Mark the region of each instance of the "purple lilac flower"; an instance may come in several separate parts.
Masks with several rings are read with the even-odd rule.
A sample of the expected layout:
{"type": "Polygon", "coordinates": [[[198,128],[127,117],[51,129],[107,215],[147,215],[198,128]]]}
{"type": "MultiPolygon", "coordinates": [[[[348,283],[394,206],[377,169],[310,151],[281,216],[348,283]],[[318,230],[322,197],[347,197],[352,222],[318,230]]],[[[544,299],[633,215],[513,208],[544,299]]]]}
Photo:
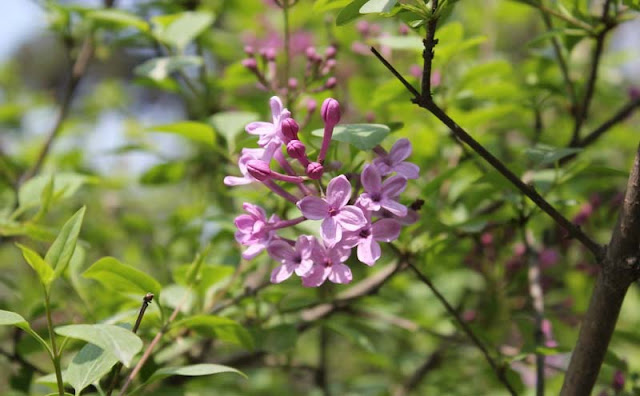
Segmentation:
{"type": "Polygon", "coordinates": [[[352,249],[341,244],[333,246],[324,245],[316,241],[312,251],[312,258],[314,263],[310,272],[302,278],[303,286],[308,287],[317,287],[321,285],[328,279],[332,282],[342,284],[350,283],[352,279],[352,274],[350,269],[347,265],[343,264],[348,258],[352,249]]]}
{"type": "Polygon", "coordinates": [[[419,176],[419,167],[412,163],[403,161],[410,156],[412,151],[412,146],[408,139],[404,138],[398,140],[392,147],[388,154],[379,156],[379,157],[373,160],[373,164],[377,167],[381,175],[385,176],[393,172],[407,179],[417,179],[419,176]]]}
{"type": "Polygon", "coordinates": [[[255,257],[269,245],[274,235],[273,230],[268,226],[280,220],[274,215],[267,221],[265,210],[258,206],[248,203],[244,203],[243,208],[248,214],[241,215],[235,218],[234,222],[237,228],[235,235],[236,241],[248,247],[242,254],[243,258],[247,259],[251,259],[255,257]]]}
{"type": "Polygon", "coordinates": [[[364,208],[371,211],[377,211],[383,208],[396,215],[402,217],[406,216],[407,212],[407,207],[397,202],[397,198],[402,191],[406,188],[407,180],[401,176],[394,176],[382,182],[382,178],[376,166],[370,164],[364,167],[361,178],[361,181],[365,191],[358,199],[359,204],[364,208]]]}
{"type": "Polygon", "coordinates": [[[368,211],[363,211],[366,213],[367,223],[357,231],[345,233],[343,239],[345,245],[353,247],[357,246],[357,254],[358,260],[367,265],[372,266],[381,257],[381,248],[377,241],[390,242],[398,238],[401,228],[401,224],[394,220],[390,219],[381,219],[375,222],[371,223],[371,217],[368,211]]]}
{"type": "Polygon", "coordinates": [[[273,96],[270,100],[270,104],[272,116],[272,123],[260,121],[252,122],[247,125],[245,130],[250,134],[259,136],[258,144],[265,149],[266,157],[270,159],[276,149],[280,148],[283,144],[284,138],[282,134],[282,121],[288,118],[290,118],[291,114],[287,109],[283,107],[282,101],[277,96],[273,96]]]}
{"type": "Polygon", "coordinates": [[[257,180],[252,176],[251,176],[248,170],[247,165],[248,162],[254,160],[260,160],[264,159],[265,155],[265,149],[257,149],[244,148],[240,157],[238,161],[238,166],[243,177],[229,176],[224,177],[224,184],[228,186],[232,186],[249,184],[257,180]]]}
{"type": "Polygon", "coordinates": [[[267,249],[270,256],[282,264],[275,268],[271,274],[271,283],[279,283],[289,278],[294,272],[299,276],[304,276],[308,274],[312,268],[314,262],[312,258],[312,250],[316,242],[314,238],[306,235],[300,235],[293,246],[282,240],[276,240],[271,243],[267,249]]]}
{"type": "Polygon", "coordinates": [[[366,224],[366,219],[361,209],[352,205],[347,205],[352,193],[350,183],[343,174],[331,180],[327,188],[325,199],[314,196],[309,196],[305,197],[296,204],[307,219],[316,220],[323,220],[321,227],[321,234],[323,239],[331,246],[335,245],[342,237],[342,230],[351,231],[356,231],[366,224]]]}

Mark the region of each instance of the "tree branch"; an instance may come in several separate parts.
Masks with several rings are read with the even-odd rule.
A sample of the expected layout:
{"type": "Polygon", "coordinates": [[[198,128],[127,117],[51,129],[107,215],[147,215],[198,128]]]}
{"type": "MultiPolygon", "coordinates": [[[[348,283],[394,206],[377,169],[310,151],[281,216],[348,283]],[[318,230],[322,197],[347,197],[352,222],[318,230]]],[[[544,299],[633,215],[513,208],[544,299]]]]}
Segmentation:
{"type": "Polygon", "coordinates": [[[434,56],[434,48],[437,43],[437,39],[435,39],[435,34],[438,18],[434,16],[437,10],[438,4],[438,0],[432,0],[431,17],[427,23],[426,36],[423,42],[424,49],[422,54],[423,60],[423,67],[421,87],[423,97],[431,97],[431,77],[432,63],[434,56]]]}

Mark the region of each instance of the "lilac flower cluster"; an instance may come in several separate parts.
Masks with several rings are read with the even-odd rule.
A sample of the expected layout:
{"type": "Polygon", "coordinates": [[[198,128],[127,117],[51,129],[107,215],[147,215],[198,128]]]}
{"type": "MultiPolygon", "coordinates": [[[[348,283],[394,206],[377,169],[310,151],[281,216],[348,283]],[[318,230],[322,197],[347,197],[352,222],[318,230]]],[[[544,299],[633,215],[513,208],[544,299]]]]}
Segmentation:
{"type": "Polygon", "coordinates": [[[351,270],[345,263],[355,247],[358,260],[371,267],[381,256],[380,242],[390,242],[398,238],[402,226],[416,221],[417,213],[399,202],[399,198],[406,188],[407,180],[419,177],[419,167],[407,161],[413,147],[407,139],[399,139],[388,152],[379,146],[374,150],[378,156],[370,163],[364,165],[361,174],[339,175],[330,179],[324,192],[322,180],[327,171],[338,171],[325,163],[334,128],[340,120],[340,105],[335,99],[329,98],[324,101],[321,110],[324,127],[323,141],[314,162],[308,157],[306,145],[299,140],[299,126],[277,96],[270,98],[272,122],[252,122],[246,126],[247,133],[258,136],[259,148],[244,148],[238,161],[241,177],[227,176],[223,182],[229,186],[260,183],[276,194],[295,205],[301,211],[301,216],[284,221],[275,215],[268,216],[264,208],[245,202],[243,206],[246,213],[235,218],[236,240],[247,248],[243,253],[244,259],[251,259],[264,251],[281,264],[272,271],[271,282],[278,283],[284,281],[294,273],[301,277],[304,286],[316,288],[328,280],[334,283],[349,283],[352,279],[351,270]],[[306,220],[321,220],[319,236],[301,235],[294,241],[277,234],[283,229],[294,226],[306,220]],[[351,182],[356,183],[356,194],[362,187],[362,191],[356,198],[351,182]],[[272,163],[276,164],[281,171],[274,169],[272,163]]]}

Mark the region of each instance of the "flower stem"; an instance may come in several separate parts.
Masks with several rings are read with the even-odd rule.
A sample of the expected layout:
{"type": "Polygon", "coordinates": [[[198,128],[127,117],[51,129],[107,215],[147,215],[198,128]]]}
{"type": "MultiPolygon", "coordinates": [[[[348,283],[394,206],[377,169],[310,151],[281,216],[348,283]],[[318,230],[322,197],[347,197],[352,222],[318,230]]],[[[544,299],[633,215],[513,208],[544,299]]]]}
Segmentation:
{"type": "Polygon", "coordinates": [[[290,8],[289,0],[282,0],[282,6],[284,22],[284,50],[285,54],[284,67],[284,84],[286,84],[286,90],[285,105],[288,109],[291,105],[291,93],[288,84],[290,73],[290,35],[289,12],[289,6],[290,8]]]}
{"type": "Polygon", "coordinates": [[[60,396],[64,396],[65,392],[61,369],[59,352],[56,343],[51,312],[49,293],[45,286],[44,294],[45,296],[45,306],[47,321],[48,330],[50,338],[51,347],[52,353],[52,362],[54,366],[58,391],[60,396]]]}

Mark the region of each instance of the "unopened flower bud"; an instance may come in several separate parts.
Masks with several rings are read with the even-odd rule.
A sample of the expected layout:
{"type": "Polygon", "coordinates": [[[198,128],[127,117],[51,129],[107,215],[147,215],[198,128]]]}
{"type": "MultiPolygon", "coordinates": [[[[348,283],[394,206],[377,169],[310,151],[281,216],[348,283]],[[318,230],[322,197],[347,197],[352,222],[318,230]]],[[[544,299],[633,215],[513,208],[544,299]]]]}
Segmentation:
{"type": "Polygon", "coordinates": [[[363,35],[367,35],[369,31],[369,24],[367,21],[361,20],[356,24],[356,28],[359,33],[363,35]]]}
{"type": "Polygon", "coordinates": [[[276,57],[276,50],[273,48],[267,48],[264,52],[264,56],[266,60],[270,61],[274,61],[276,57]]]}
{"type": "Polygon", "coordinates": [[[331,59],[335,57],[337,53],[337,49],[334,45],[330,45],[325,51],[325,55],[327,59],[331,59]]]}
{"type": "Polygon", "coordinates": [[[317,108],[317,104],[316,100],[312,99],[308,99],[306,103],[308,113],[314,113],[317,108]]]}
{"type": "Polygon", "coordinates": [[[616,370],[616,371],[613,378],[612,385],[613,389],[617,392],[621,392],[624,389],[625,381],[624,373],[620,370],[616,370]]]}
{"type": "Polygon", "coordinates": [[[291,140],[286,147],[288,155],[292,158],[299,160],[304,160],[306,157],[306,148],[304,144],[299,140],[291,140]]]}
{"type": "Polygon", "coordinates": [[[325,84],[325,88],[327,89],[331,89],[335,87],[337,83],[337,79],[334,77],[330,77],[325,84]]]}
{"type": "Polygon", "coordinates": [[[248,58],[241,61],[242,65],[246,68],[253,71],[257,70],[257,63],[255,59],[253,58],[248,58]]]}
{"type": "Polygon", "coordinates": [[[251,46],[248,45],[244,47],[244,50],[245,54],[249,56],[253,56],[255,52],[254,48],[251,46]]]}
{"type": "Polygon", "coordinates": [[[252,160],[247,162],[247,170],[250,175],[259,181],[263,181],[268,180],[271,176],[272,171],[271,170],[268,163],[264,161],[260,160],[252,160]]]}
{"type": "Polygon", "coordinates": [[[326,125],[334,126],[339,123],[341,115],[340,112],[340,106],[338,101],[332,98],[327,98],[323,103],[321,109],[321,115],[323,120],[326,125]]]}
{"type": "Polygon", "coordinates": [[[312,60],[317,56],[315,47],[309,46],[311,47],[307,47],[305,53],[308,59],[312,60]]]}
{"type": "Polygon", "coordinates": [[[311,162],[313,163],[309,163],[306,169],[306,173],[308,177],[312,179],[317,180],[321,178],[324,172],[324,168],[323,167],[320,163],[316,162],[311,162]]]}
{"type": "Polygon", "coordinates": [[[288,87],[291,89],[297,89],[298,85],[298,80],[295,78],[289,78],[288,83],[288,87]]]}
{"type": "Polygon", "coordinates": [[[299,130],[299,126],[295,120],[291,118],[286,118],[288,119],[283,120],[281,126],[283,135],[286,141],[288,142],[292,140],[296,140],[298,138],[297,135],[299,130]]]}
{"type": "Polygon", "coordinates": [[[403,36],[406,36],[409,32],[410,31],[409,27],[405,24],[401,24],[398,29],[399,34],[403,36]]]}

